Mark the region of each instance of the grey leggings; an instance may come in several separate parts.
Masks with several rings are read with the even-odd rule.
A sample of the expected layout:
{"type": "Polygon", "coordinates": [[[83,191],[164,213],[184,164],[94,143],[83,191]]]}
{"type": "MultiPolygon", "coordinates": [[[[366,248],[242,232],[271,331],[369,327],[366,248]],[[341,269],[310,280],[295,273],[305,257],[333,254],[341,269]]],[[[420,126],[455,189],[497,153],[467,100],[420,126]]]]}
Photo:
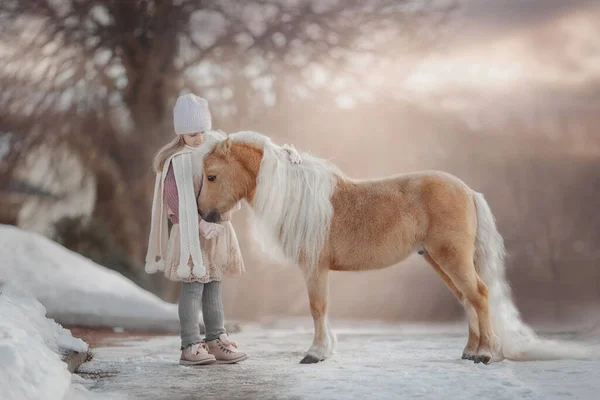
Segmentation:
{"type": "Polygon", "coordinates": [[[202,305],[202,311],[206,334],[206,341],[216,340],[222,334],[226,332],[224,325],[224,313],[221,295],[221,287],[219,281],[213,281],[205,284],[196,282],[187,283],[182,281],[181,291],[178,309],[179,313],[181,343],[182,349],[191,345],[202,341],[200,334],[200,308],[202,305]]]}

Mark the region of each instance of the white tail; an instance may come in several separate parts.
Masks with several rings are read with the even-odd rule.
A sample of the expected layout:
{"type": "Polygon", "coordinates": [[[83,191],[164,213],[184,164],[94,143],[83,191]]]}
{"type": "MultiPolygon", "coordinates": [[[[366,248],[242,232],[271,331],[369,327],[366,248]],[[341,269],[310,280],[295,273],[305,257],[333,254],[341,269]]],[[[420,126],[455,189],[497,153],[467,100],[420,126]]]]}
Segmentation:
{"type": "Polygon", "coordinates": [[[476,208],[478,223],[475,246],[475,266],[481,278],[488,287],[488,299],[492,325],[495,332],[497,342],[493,360],[509,359],[522,361],[531,360],[574,359],[588,358],[589,354],[583,347],[578,344],[547,340],[539,338],[532,329],[522,321],[520,314],[512,300],[511,289],[506,278],[504,261],[505,253],[503,239],[496,227],[495,219],[489,206],[482,194],[474,192],[474,199],[476,208]]]}

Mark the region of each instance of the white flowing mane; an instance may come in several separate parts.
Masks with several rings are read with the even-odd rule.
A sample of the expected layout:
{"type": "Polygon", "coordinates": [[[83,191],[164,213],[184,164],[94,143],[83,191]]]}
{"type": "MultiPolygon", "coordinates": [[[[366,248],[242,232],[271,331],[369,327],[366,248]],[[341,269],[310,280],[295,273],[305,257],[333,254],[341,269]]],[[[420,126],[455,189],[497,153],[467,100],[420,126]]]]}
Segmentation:
{"type": "Polygon", "coordinates": [[[279,146],[273,143],[269,137],[250,131],[242,131],[230,135],[231,141],[253,144],[263,149],[263,156],[260,167],[253,207],[255,215],[254,228],[260,235],[264,245],[269,246],[269,241],[277,243],[286,258],[295,263],[314,267],[318,263],[320,253],[330,229],[333,212],[331,200],[336,184],[335,167],[325,160],[303,153],[301,164],[297,165],[291,163],[287,152],[279,146]]]}

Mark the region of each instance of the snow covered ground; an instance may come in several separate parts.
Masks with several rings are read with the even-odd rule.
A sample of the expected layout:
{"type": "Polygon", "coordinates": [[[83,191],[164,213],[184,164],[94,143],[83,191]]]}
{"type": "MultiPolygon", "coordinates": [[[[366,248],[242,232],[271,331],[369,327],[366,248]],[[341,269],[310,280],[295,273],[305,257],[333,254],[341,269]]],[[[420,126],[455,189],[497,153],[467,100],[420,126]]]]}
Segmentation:
{"type": "Polygon", "coordinates": [[[28,232],[12,226],[0,225],[0,282],[9,282],[13,287],[17,287],[34,295],[47,309],[49,317],[53,318],[65,325],[78,325],[100,327],[118,327],[131,330],[178,332],[179,326],[176,305],[166,303],[153,294],[141,288],[120,274],[94,263],[88,259],[68,250],[56,243],[36,233],[28,232]]]}
{"type": "Polygon", "coordinates": [[[61,360],[60,353],[67,351],[73,351],[86,352],[89,346],[80,339],[76,339],[71,336],[70,332],[52,320],[45,317],[46,310],[37,300],[10,287],[4,286],[0,295],[0,391],[2,400],[51,399],[62,399],[69,390],[71,383],[71,377],[66,364],[61,360]]]}
{"type": "MultiPolygon", "coordinates": [[[[124,342],[118,347],[99,348],[93,361],[82,366],[83,376],[89,379],[96,376],[96,382],[87,381],[84,385],[95,393],[118,392],[130,399],[187,399],[191,398],[216,399],[362,399],[366,398],[389,399],[417,398],[432,399],[597,399],[600,388],[600,360],[585,361],[503,362],[485,365],[459,359],[466,340],[464,325],[426,326],[386,325],[363,322],[352,324],[334,323],[333,328],[338,334],[337,354],[331,359],[316,365],[298,365],[312,338],[311,322],[302,320],[295,322],[286,321],[277,326],[265,327],[255,326],[233,336],[244,350],[251,354],[251,359],[239,365],[214,365],[203,367],[184,367],[177,364],[179,353],[179,338],[170,336],[143,341],[124,342]]],[[[586,343],[595,348],[600,347],[600,337],[587,337],[586,343]]]]}

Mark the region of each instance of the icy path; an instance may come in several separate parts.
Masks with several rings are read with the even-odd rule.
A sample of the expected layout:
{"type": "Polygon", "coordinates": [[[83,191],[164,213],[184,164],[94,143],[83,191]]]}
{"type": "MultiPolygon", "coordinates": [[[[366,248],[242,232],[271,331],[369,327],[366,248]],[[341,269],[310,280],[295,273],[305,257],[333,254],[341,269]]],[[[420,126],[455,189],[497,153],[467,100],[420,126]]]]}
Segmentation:
{"type": "MultiPolygon", "coordinates": [[[[251,359],[239,365],[215,365],[204,367],[182,367],[177,365],[179,337],[162,337],[140,342],[124,342],[122,346],[95,349],[95,359],[84,367],[83,371],[104,376],[94,383],[89,382],[85,385],[93,391],[120,393],[131,399],[362,399],[368,398],[387,399],[415,398],[438,399],[596,399],[600,390],[600,361],[501,362],[487,366],[457,359],[463,349],[465,338],[461,327],[420,327],[362,324],[355,328],[334,324],[338,337],[337,353],[328,361],[315,365],[298,365],[312,339],[310,327],[303,320],[300,328],[264,328],[252,327],[234,336],[242,348],[251,354],[251,359]]],[[[600,342],[596,339],[592,343],[596,348],[600,342]]]]}

